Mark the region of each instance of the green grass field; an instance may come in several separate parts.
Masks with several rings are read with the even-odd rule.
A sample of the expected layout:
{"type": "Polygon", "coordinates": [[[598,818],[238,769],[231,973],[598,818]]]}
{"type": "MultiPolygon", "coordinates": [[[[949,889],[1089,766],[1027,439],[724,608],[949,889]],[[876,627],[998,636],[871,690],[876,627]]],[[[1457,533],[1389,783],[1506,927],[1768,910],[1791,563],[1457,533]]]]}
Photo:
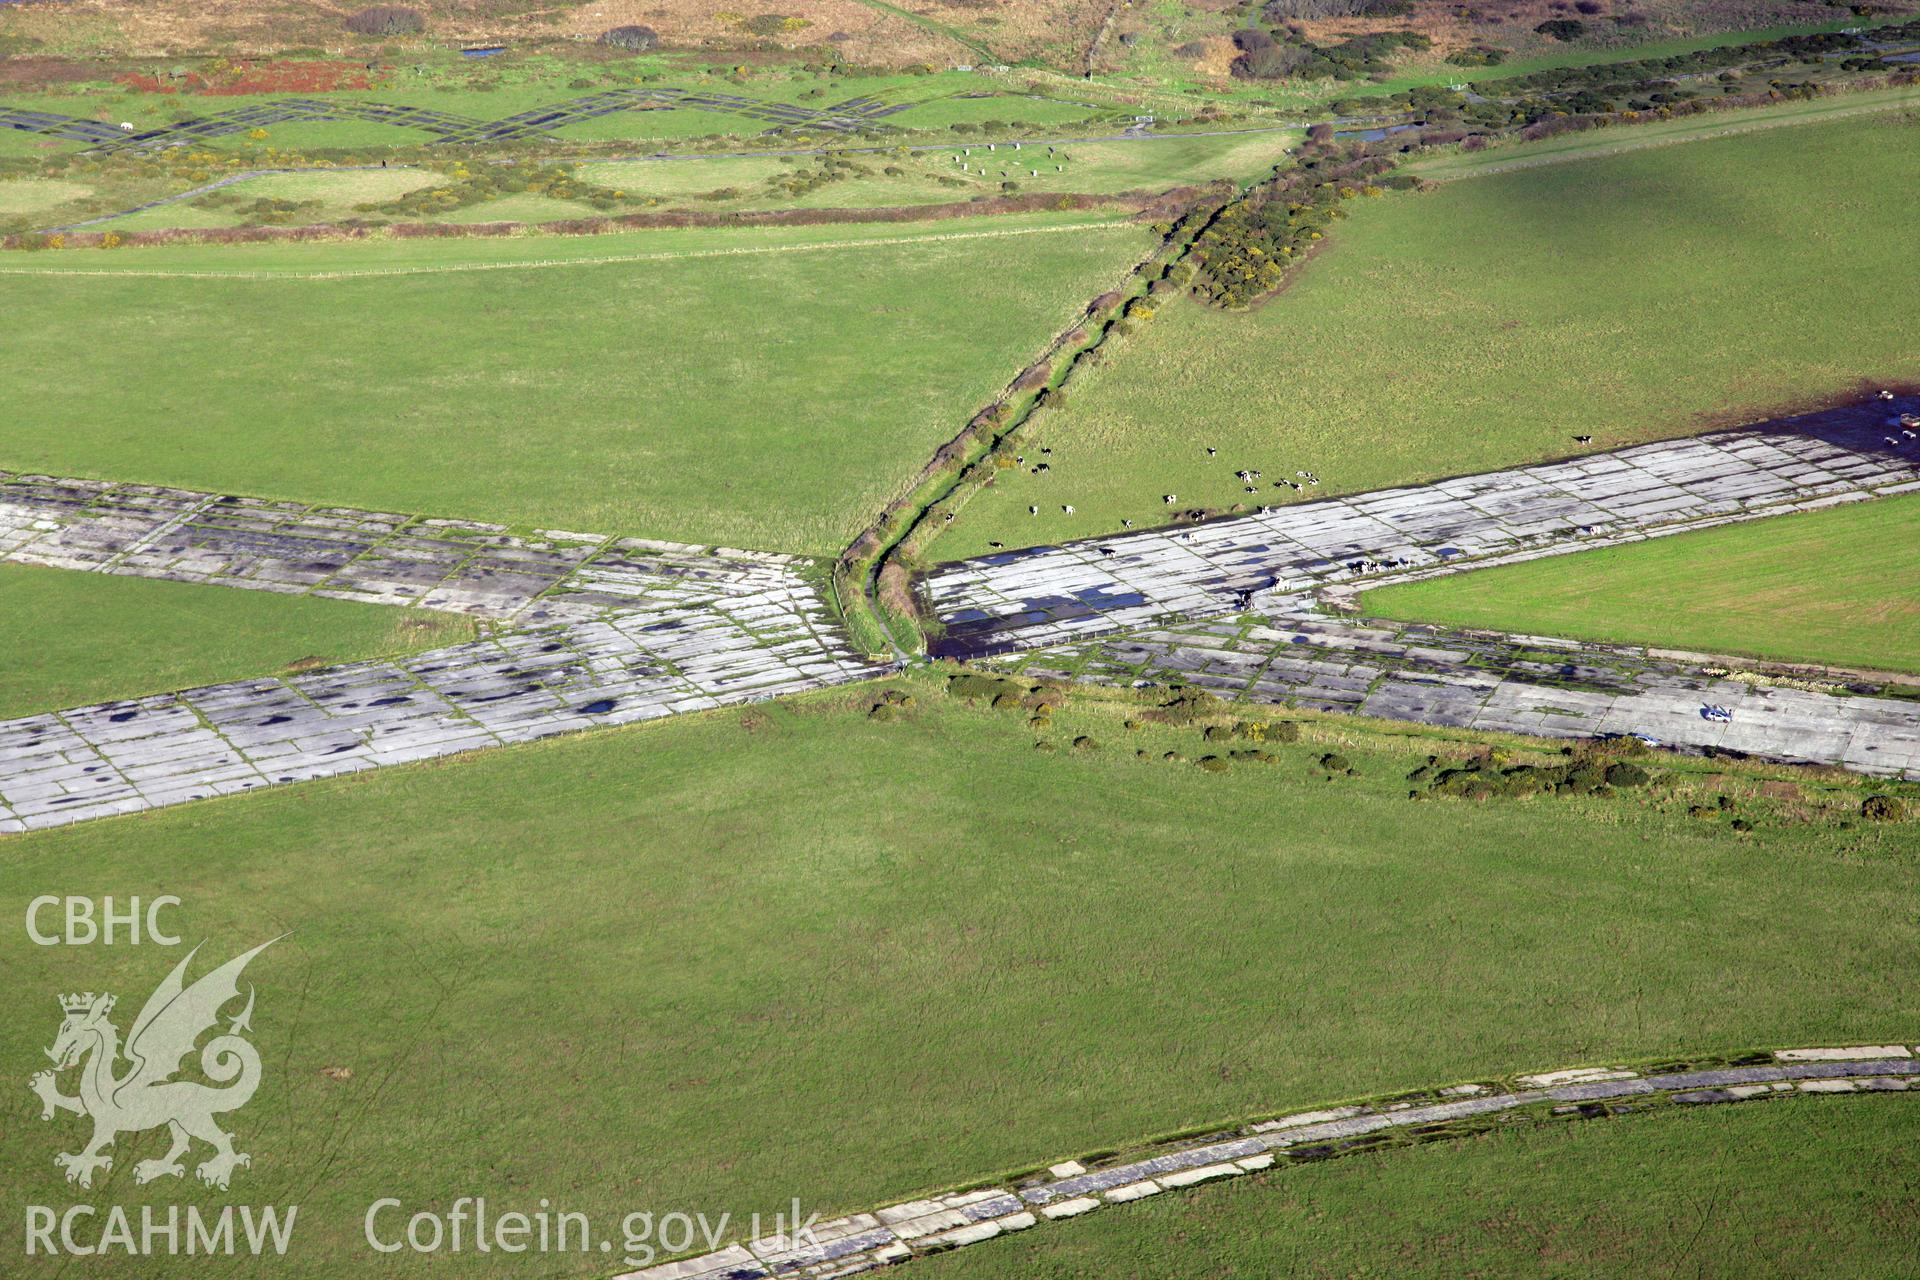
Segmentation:
{"type": "Polygon", "coordinates": [[[971,1248],[927,1264],[928,1276],[1065,1280],[1070,1277],[1284,1275],[1297,1278],[1515,1276],[1833,1278],[1909,1276],[1920,1239],[1919,1101],[1895,1098],[1789,1101],[1716,1110],[1668,1110],[1652,1115],[1498,1133],[1471,1140],[1374,1153],[1162,1196],[1065,1225],[971,1248]]]}
{"type": "Polygon", "coordinates": [[[1920,673],[1920,496],[1870,502],[1388,587],[1366,593],[1364,608],[1383,616],[1526,633],[1920,673]]]}
{"type": "Polygon", "coordinates": [[[0,465],[423,513],[809,552],[836,552],[1007,379],[1152,246],[1147,230],[1083,213],[913,224],[649,232],[589,237],[142,249],[17,255],[5,284],[12,335],[0,353],[0,384],[37,387],[32,407],[0,429],[0,465]]]}
{"type": "Polygon", "coordinates": [[[0,215],[31,215],[43,213],[65,204],[83,199],[92,193],[91,188],[82,184],[55,179],[20,178],[0,181],[0,215]]]}
{"type": "MultiPolygon", "coordinates": [[[[1075,694],[1041,754],[1021,715],[962,707],[925,677],[908,684],[920,701],[889,724],[868,718],[871,690],[827,694],[0,839],[10,879],[74,894],[177,894],[181,932],[223,957],[292,928],[247,974],[260,990],[253,1028],[272,1073],[236,1126],[254,1162],[234,1184],[247,1203],[300,1203],[300,1264],[315,1273],[423,1274],[435,1261],[366,1251],[360,1221],[375,1196],[443,1206],[462,1193],[554,1202],[613,1220],[634,1209],[770,1213],[796,1195],[823,1212],[867,1207],[953,1181],[1280,1107],[1578,1062],[1777,1044],[1898,1040],[1910,1029],[1916,848],[1909,825],[1853,825],[1861,783],[1676,758],[1671,778],[1642,793],[1421,806],[1414,840],[1403,775],[1430,752],[1475,749],[1437,734],[1313,719],[1300,743],[1221,775],[1156,759],[1162,750],[1205,751],[1197,727],[1123,730],[1124,708],[1075,694]],[[1688,804],[1724,792],[1757,828],[1747,836],[1686,816],[1688,804]],[[1325,782],[1306,762],[1338,748],[1360,776],[1325,782]]],[[[135,1002],[173,958],[143,946],[72,953],[30,945],[18,928],[0,935],[0,958],[21,998],[0,1015],[0,1058],[31,1064],[58,1024],[55,990],[110,989],[135,1002]]],[[[28,1090],[0,1093],[5,1212],[70,1196],[50,1155],[70,1148],[74,1125],[42,1126],[28,1090]]],[[[214,1200],[191,1186],[134,1187],[129,1168],[153,1143],[129,1140],[96,1201],[129,1204],[214,1200]]],[[[462,1275],[511,1275],[524,1259],[466,1254],[462,1275]]],[[[550,1275],[595,1275],[617,1270],[599,1258],[547,1258],[550,1275]]],[[[185,1275],[186,1258],[142,1274],[185,1275]]]]}
{"type": "Polygon", "coordinates": [[[1550,165],[1361,202],[1287,292],[1249,314],[1218,313],[1184,301],[1168,306],[1069,389],[1068,406],[1037,423],[1026,443],[1053,447],[1049,476],[1016,475],[975,500],[933,550],[944,558],[980,553],[990,539],[1016,546],[1116,530],[1122,517],[1160,519],[1162,494],[1177,493],[1180,507],[1275,503],[1295,496],[1283,489],[1245,495],[1234,471],[1259,468],[1268,480],[1314,470],[1329,494],[1398,485],[1572,454],[1575,434],[1593,436],[1592,450],[1688,432],[1875,383],[1920,379],[1914,311],[1887,273],[1920,237],[1920,206],[1900,195],[1920,179],[1920,127],[1904,116],[1884,115],[1779,129],[1577,163],[1550,165]]]}
{"type": "Polygon", "coordinates": [[[473,621],[453,615],[150,579],[82,573],[8,564],[0,566],[0,719],[280,672],[295,664],[338,663],[463,641],[476,634],[473,621]]]}

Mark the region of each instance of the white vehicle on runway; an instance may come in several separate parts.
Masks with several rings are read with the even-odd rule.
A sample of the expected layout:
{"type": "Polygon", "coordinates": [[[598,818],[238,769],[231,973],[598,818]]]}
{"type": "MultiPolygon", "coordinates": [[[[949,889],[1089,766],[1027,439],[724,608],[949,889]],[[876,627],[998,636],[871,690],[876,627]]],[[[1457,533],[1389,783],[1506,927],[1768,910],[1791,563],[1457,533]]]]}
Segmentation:
{"type": "Polygon", "coordinates": [[[1703,719],[1721,723],[1729,723],[1734,719],[1732,709],[1712,704],[1702,705],[1700,712],[1703,719]]]}

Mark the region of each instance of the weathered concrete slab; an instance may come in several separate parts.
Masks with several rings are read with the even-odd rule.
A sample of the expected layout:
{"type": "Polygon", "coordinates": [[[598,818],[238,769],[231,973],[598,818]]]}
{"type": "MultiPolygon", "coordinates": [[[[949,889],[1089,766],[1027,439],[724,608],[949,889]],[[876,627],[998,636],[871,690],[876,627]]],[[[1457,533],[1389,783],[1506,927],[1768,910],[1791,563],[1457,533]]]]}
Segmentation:
{"type": "Polygon", "coordinates": [[[1561,661],[1537,639],[1321,613],[1309,596],[1277,596],[1230,632],[1217,626],[1169,627],[995,660],[1019,670],[1124,687],[1141,683],[1202,685],[1223,698],[1295,709],[1332,710],[1474,730],[1508,732],[1551,738],[1641,735],[1673,750],[1722,752],[1781,762],[1831,764],[1875,775],[1920,779],[1920,702],[1874,695],[1878,686],[1855,680],[1831,693],[1731,681],[1703,667],[1628,646],[1584,645],[1561,661]],[[1708,705],[1730,709],[1730,724],[1705,717],[1708,705]]]}
{"type": "Polygon", "coordinates": [[[1920,777],[1920,705],[1853,679],[1828,691],[1734,681],[1704,665],[1628,647],[1454,630],[1323,613],[1308,593],[1375,576],[1410,579],[1907,491],[1920,479],[1920,442],[1887,424],[1920,404],[1912,398],[1852,405],[1736,431],[1630,448],[1615,453],[1294,507],[1180,531],[1160,531],[969,561],[937,572],[926,585],[948,628],[935,651],[996,659],[1036,674],[1114,684],[1188,684],[1249,702],[1546,737],[1644,736],[1674,748],[1843,767],[1881,776],[1920,777]],[[1730,709],[1731,720],[1706,715],[1708,706],[1730,709]],[[1238,614],[1237,623],[1196,620],[1238,614]]]}
{"type": "Polygon", "coordinates": [[[1438,484],[1293,505],[1183,529],[1155,530],[970,560],[940,568],[924,584],[947,630],[932,648],[937,657],[976,658],[1238,610],[1252,593],[1297,591],[1361,578],[1414,577],[1475,563],[1562,553],[1905,490],[1920,481],[1920,444],[1889,425],[1900,413],[1920,410],[1920,398],[1874,400],[1705,436],[1632,447],[1614,453],[1445,481],[1438,484]]]}
{"type": "Polygon", "coordinates": [[[480,641],[388,661],[353,664],[286,678],[253,680],[0,722],[0,833],[17,832],[617,724],[758,700],[882,674],[849,645],[794,557],[569,533],[515,534],[501,526],[235,498],[147,487],[0,475],[0,559],[479,615],[516,628],[480,641]]]}
{"type": "Polygon", "coordinates": [[[1652,1075],[1631,1069],[1583,1067],[1515,1076],[1506,1084],[1489,1082],[1439,1087],[1408,1097],[1294,1114],[1230,1129],[1223,1138],[1177,1141],[1101,1161],[1091,1171],[1081,1160],[1053,1161],[1044,1175],[1024,1180],[1014,1190],[992,1187],[911,1201],[819,1224],[810,1232],[733,1244],[715,1253],[628,1273],[619,1280],[696,1280],[724,1276],[852,1274],[1115,1208],[1166,1193],[1281,1167],[1282,1163],[1331,1157],[1365,1142],[1433,1140],[1461,1134],[1443,1127],[1464,1120],[1478,1124],[1561,1123],[1560,1117],[1599,1117],[1614,1113],[1605,1100],[1631,1096],[1636,1106],[1720,1104],[1793,1099],[1796,1106],[1823,1095],[1907,1093],[1920,1068],[1904,1045],[1782,1050],[1774,1055],[1786,1065],[1740,1067],[1723,1065],[1652,1075]],[[1885,1057],[1859,1057],[1870,1049],[1886,1049],[1885,1057]]]}

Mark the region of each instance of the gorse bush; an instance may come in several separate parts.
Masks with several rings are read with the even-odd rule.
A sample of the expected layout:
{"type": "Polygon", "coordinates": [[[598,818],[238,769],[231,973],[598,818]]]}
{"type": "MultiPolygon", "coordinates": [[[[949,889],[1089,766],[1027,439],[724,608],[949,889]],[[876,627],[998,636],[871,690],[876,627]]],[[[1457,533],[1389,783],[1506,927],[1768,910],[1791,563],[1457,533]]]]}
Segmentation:
{"type": "Polygon", "coordinates": [[[508,195],[528,194],[541,195],[557,200],[582,203],[602,212],[615,209],[624,202],[613,190],[580,181],[570,168],[559,166],[528,167],[518,166],[485,166],[470,172],[458,166],[441,181],[403,194],[385,203],[356,205],[357,212],[424,219],[508,195]]]}
{"type": "Polygon", "coordinates": [[[1323,170],[1311,166],[1296,170],[1267,191],[1227,207],[1197,239],[1192,254],[1195,292],[1213,304],[1233,308],[1243,307],[1282,284],[1288,266],[1325,233],[1332,221],[1345,215],[1339,207],[1342,183],[1391,166],[1388,160],[1323,170]]]}

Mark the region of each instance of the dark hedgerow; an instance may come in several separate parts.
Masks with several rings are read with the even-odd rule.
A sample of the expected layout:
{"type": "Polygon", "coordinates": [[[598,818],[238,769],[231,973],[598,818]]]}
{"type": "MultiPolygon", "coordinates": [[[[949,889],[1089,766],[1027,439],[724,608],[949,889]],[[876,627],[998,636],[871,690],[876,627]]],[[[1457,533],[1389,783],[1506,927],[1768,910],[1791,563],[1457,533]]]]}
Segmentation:
{"type": "Polygon", "coordinates": [[[417,10],[400,6],[380,5],[366,8],[349,15],[344,22],[346,30],[358,34],[372,36],[386,36],[418,34],[425,30],[425,17],[417,10]]]}

